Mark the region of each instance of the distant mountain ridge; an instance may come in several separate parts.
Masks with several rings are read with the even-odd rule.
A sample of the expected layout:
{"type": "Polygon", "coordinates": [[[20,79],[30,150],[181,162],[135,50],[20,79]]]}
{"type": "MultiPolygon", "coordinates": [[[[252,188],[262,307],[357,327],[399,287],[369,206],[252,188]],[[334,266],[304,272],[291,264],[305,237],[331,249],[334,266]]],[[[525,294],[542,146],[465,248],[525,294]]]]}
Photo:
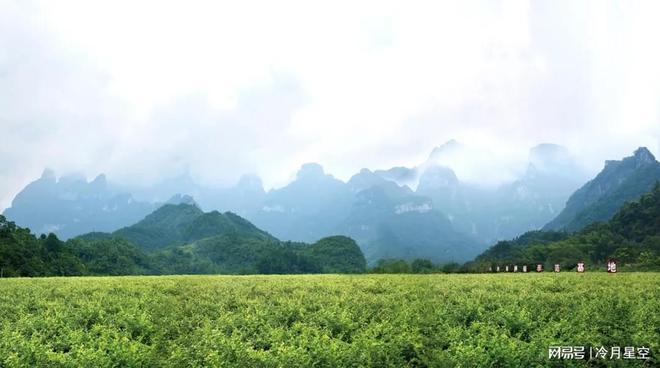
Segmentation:
{"type": "Polygon", "coordinates": [[[540,228],[560,212],[571,193],[581,185],[586,178],[585,174],[575,162],[565,148],[554,144],[541,144],[530,149],[527,170],[516,180],[502,185],[492,190],[481,188],[462,182],[451,168],[438,163],[443,163],[451,156],[461,152],[466,148],[456,142],[450,142],[435,149],[431,156],[432,161],[425,166],[415,193],[432,198],[434,205],[447,215],[455,229],[487,243],[513,237],[523,232],[540,228]]]}
{"type": "MultiPolygon", "coordinates": [[[[571,194],[588,180],[566,148],[552,144],[542,144],[530,149],[527,170],[515,179],[496,188],[482,188],[464,182],[451,166],[450,158],[460,157],[464,152],[475,153],[454,140],[433,149],[427,160],[412,168],[396,167],[385,170],[363,169],[345,182],[326,173],[321,165],[313,163],[303,165],[292,182],[282,187],[265,191],[261,180],[254,176],[243,176],[235,186],[227,188],[206,188],[196,184],[187,173],[148,188],[141,188],[131,195],[131,201],[144,206],[130,217],[118,215],[121,219],[110,226],[83,223],[79,226],[71,226],[78,215],[67,208],[88,206],[74,197],[59,210],[60,202],[48,199],[58,195],[46,191],[42,197],[36,196],[30,201],[17,199],[33,197],[34,191],[27,187],[5,213],[12,220],[41,232],[53,231],[67,237],[91,231],[111,232],[136,222],[166,202],[195,203],[200,210],[221,210],[220,214],[232,212],[246,219],[278,239],[303,242],[314,242],[323,237],[339,234],[355,238],[371,264],[382,258],[428,258],[438,263],[466,261],[496,241],[511,238],[527,231],[540,229],[559,215],[571,194]],[[50,226],[54,221],[39,215],[41,209],[52,212],[61,225],[50,226]],[[47,198],[43,202],[35,198],[47,198]],[[24,216],[11,216],[20,213],[24,216]]],[[[92,206],[86,218],[103,218],[102,206],[92,206]]],[[[186,241],[177,234],[170,234],[177,241],[186,241]]],[[[54,183],[49,181],[42,183],[46,188],[54,183]]],[[[126,192],[126,188],[117,190],[115,185],[114,192],[126,192]]],[[[117,215],[122,213],[118,206],[117,215]]]]}
{"type": "MultiPolygon", "coordinates": [[[[431,199],[414,193],[407,187],[402,188],[391,182],[386,182],[358,191],[349,214],[338,227],[338,232],[352,237],[361,245],[368,260],[374,260],[382,258],[426,258],[440,262],[450,260],[467,260],[479,250],[478,241],[455,230],[446,215],[436,209],[431,199]]],[[[370,175],[363,171],[360,176],[370,175]]],[[[350,182],[356,181],[354,176],[350,182]]]]}
{"type": "Polygon", "coordinates": [[[87,182],[84,178],[77,176],[64,176],[57,180],[52,170],[45,169],[40,178],[27,185],[14,199],[11,206],[4,211],[4,215],[22,226],[27,227],[38,233],[48,233],[52,232],[65,239],[91,231],[111,231],[139,220],[156,208],[156,204],[135,200],[131,194],[117,190],[110,185],[103,174],[97,176],[94,180],[87,182]]]}
{"type": "Polygon", "coordinates": [[[552,230],[577,231],[594,222],[609,220],[625,202],[634,201],[653,188],[656,181],[660,180],[660,164],[646,147],[640,147],[634,152],[633,156],[627,157],[619,161],[606,161],[605,166],[599,174],[571,195],[563,211],[545,226],[543,230],[552,230]]]}

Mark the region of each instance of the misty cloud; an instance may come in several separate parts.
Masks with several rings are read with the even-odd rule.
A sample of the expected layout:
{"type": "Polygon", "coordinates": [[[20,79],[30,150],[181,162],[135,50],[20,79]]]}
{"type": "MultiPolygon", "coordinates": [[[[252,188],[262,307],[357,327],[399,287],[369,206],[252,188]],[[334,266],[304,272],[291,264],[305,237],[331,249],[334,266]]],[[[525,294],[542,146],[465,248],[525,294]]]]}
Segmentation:
{"type": "MultiPolygon", "coordinates": [[[[166,175],[175,176],[186,170],[199,182],[210,184],[233,184],[243,173],[257,173],[262,162],[271,162],[274,157],[291,155],[296,152],[287,128],[293,112],[304,103],[304,94],[296,80],[283,76],[277,75],[265,84],[245,90],[239,95],[235,108],[231,110],[220,110],[212,107],[206,95],[201,93],[182,97],[166,105],[156,108],[148,119],[141,123],[128,126],[119,138],[105,170],[121,181],[133,184],[152,183],[166,175]],[[132,160],[138,161],[141,165],[126,165],[132,160]]],[[[275,169],[278,162],[273,162],[275,169]]]]}
{"type": "Polygon", "coordinates": [[[244,173],[260,174],[267,187],[283,185],[303,162],[319,162],[334,176],[346,179],[363,167],[413,166],[424,162],[433,148],[453,138],[474,148],[467,162],[453,162],[461,180],[501,183],[523,169],[529,148],[545,141],[565,145],[594,173],[605,159],[619,159],[643,144],[657,155],[660,149],[660,49],[655,39],[660,27],[655,19],[659,5],[654,2],[557,2],[523,1],[437,3],[339,2],[321,5],[300,1],[223,3],[99,2],[79,1],[2,1],[0,11],[0,208],[6,207],[18,190],[49,166],[59,173],[80,172],[91,178],[100,172],[127,184],[146,184],[187,171],[199,182],[216,185],[233,183],[244,173]]]}

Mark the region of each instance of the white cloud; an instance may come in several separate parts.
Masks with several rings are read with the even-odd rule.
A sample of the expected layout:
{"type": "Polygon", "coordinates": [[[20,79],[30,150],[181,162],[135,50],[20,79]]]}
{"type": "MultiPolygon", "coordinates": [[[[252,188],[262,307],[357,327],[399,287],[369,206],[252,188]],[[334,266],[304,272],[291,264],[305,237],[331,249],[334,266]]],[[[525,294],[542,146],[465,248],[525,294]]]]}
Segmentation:
{"type": "Polygon", "coordinates": [[[281,185],[302,162],[320,161],[329,172],[345,179],[361,167],[380,168],[418,163],[437,145],[451,138],[489,149],[494,167],[512,163],[530,147],[545,140],[567,145],[596,171],[604,159],[628,155],[637,145],[646,145],[657,154],[660,147],[660,48],[655,39],[660,30],[658,2],[488,1],[437,2],[340,1],[323,3],[305,1],[177,2],[149,1],[0,1],[0,146],[0,208],[8,205],[13,195],[47,165],[60,172],[81,171],[91,176],[101,171],[125,181],[152,181],[188,166],[195,177],[206,182],[232,182],[245,171],[261,174],[267,185],[281,185]]]}

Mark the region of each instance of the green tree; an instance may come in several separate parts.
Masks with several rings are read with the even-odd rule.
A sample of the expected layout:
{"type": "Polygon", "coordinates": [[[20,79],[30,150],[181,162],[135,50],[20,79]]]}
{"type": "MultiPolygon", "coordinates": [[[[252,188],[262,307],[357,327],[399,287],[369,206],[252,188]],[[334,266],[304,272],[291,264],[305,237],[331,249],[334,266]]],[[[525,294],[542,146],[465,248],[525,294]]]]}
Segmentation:
{"type": "Polygon", "coordinates": [[[411,264],[411,268],[413,273],[429,273],[434,271],[435,270],[435,266],[434,265],[430,260],[426,259],[415,259],[411,264]]]}

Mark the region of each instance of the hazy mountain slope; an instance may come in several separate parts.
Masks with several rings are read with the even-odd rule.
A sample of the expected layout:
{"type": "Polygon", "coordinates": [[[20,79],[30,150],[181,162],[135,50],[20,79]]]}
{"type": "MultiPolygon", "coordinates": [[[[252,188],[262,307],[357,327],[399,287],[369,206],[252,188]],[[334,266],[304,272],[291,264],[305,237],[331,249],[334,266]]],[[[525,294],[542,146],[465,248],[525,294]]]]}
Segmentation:
{"type": "Polygon", "coordinates": [[[654,188],[635,202],[627,203],[606,223],[593,224],[574,234],[550,231],[537,231],[524,234],[514,240],[498,242],[476,258],[476,263],[500,262],[517,263],[544,263],[548,264],[559,263],[566,267],[573,268],[578,261],[586,261],[593,265],[602,265],[609,259],[614,258],[622,264],[633,264],[638,267],[655,268],[660,267],[660,184],[655,184],[654,188]]]}
{"type": "Polygon", "coordinates": [[[187,169],[178,175],[170,177],[171,173],[163,173],[164,179],[147,186],[130,186],[122,187],[123,190],[132,193],[137,200],[153,203],[163,203],[176,193],[189,195],[195,198],[199,198],[202,193],[205,189],[194,180],[187,169]]]}
{"type": "Polygon", "coordinates": [[[196,198],[201,208],[207,211],[214,210],[230,211],[245,217],[250,215],[261,209],[263,203],[266,198],[266,193],[263,187],[263,183],[259,177],[252,175],[243,175],[239,180],[237,184],[228,188],[206,188],[202,189],[196,198]]]}
{"type": "Polygon", "coordinates": [[[418,178],[418,173],[416,168],[399,167],[395,167],[385,170],[375,170],[374,173],[375,174],[386,180],[395,182],[400,185],[406,185],[410,187],[416,187],[418,178]]]}
{"type": "Polygon", "coordinates": [[[544,227],[545,230],[554,230],[577,231],[591,223],[610,219],[625,202],[637,200],[642,194],[648,192],[660,178],[660,164],[646,148],[642,147],[635,151],[633,156],[627,157],[619,161],[607,161],[604,168],[595,178],[588,182],[573,194],[569,199],[564,210],[544,227]]]}
{"type": "Polygon", "coordinates": [[[498,239],[511,238],[526,231],[540,229],[549,221],[560,213],[569,197],[586,179],[584,172],[578,166],[565,148],[557,145],[549,144],[541,144],[531,149],[529,155],[529,165],[524,175],[519,179],[498,189],[495,206],[500,213],[498,226],[498,239]]]}
{"type": "Polygon", "coordinates": [[[460,182],[453,170],[447,167],[436,165],[426,167],[419,179],[419,183],[415,194],[430,198],[434,208],[444,213],[457,231],[477,237],[484,238],[484,234],[488,233],[484,227],[484,221],[480,219],[486,217],[476,212],[487,208],[488,198],[484,196],[479,196],[479,191],[464,183],[460,182]]]}
{"type": "Polygon", "coordinates": [[[235,185],[226,187],[214,186],[204,186],[195,182],[188,171],[180,175],[162,180],[146,187],[132,186],[123,187],[122,190],[133,193],[135,198],[153,203],[163,203],[174,194],[187,195],[193,197],[200,208],[206,211],[215,210],[230,211],[243,216],[259,209],[266,195],[260,178],[254,175],[243,175],[235,185]]]}
{"type": "Polygon", "coordinates": [[[27,185],[14,199],[11,206],[4,211],[4,215],[21,226],[30,228],[36,233],[47,233],[52,232],[65,239],[84,233],[95,231],[112,231],[135,222],[141,219],[155,209],[155,205],[150,203],[135,201],[130,194],[118,192],[109,185],[104,175],[100,175],[91,182],[87,182],[84,178],[73,176],[65,176],[57,180],[53,172],[49,170],[45,170],[41,178],[27,185]]]}
{"type": "MultiPolygon", "coordinates": [[[[310,242],[332,235],[353,236],[367,254],[370,262],[384,256],[429,257],[437,261],[468,259],[484,246],[498,240],[511,238],[523,232],[540,228],[560,212],[569,195],[581,184],[581,171],[565,148],[550,144],[543,144],[530,149],[528,169],[516,180],[496,188],[484,188],[462,181],[448,165],[456,160],[473,161],[480,151],[468,148],[455,141],[450,141],[433,150],[426,161],[413,168],[401,167],[373,172],[366,168],[344,182],[328,175],[319,164],[304,164],[292,182],[285,186],[265,192],[260,178],[245,175],[235,186],[227,188],[206,188],[196,184],[190,175],[186,173],[138,191],[140,198],[169,199],[168,203],[191,203],[189,195],[194,193],[200,210],[193,217],[200,217],[197,236],[191,235],[184,225],[178,224],[155,228],[143,223],[120,230],[134,241],[150,247],[161,247],[171,244],[181,244],[205,237],[217,235],[214,231],[230,221],[220,212],[216,215],[201,214],[202,210],[233,211],[279,239],[310,242]]],[[[160,204],[148,204],[149,211],[142,209],[127,223],[124,206],[117,206],[117,221],[103,226],[85,223],[80,227],[52,225],[54,220],[45,221],[38,217],[49,211],[39,211],[43,203],[50,203],[46,208],[56,208],[50,217],[64,224],[82,222],[84,212],[86,221],[99,222],[106,216],[94,211],[69,210],[90,207],[86,204],[85,187],[79,183],[67,189],[68,202],[57,202],[62,191],[47,183],[42,193],[29,203],[17,195],[16,206],[27,210],[29,220],[39,224],[42,231],[61,228],[70,230],[73,235],[94,231],[113,231],[140,220],[160,204]]],[[[105,235],[87,234],[86,238],[105,235]]],[[[115,198],[104,194],[103,198],[115,198]]],[[[486,173],[496,169],[491,167],[486,173]]]]}
{"type": "Polygon", "coordinates": [[[356,194],[362,191],[377,187],[381,188],[390,198],[402,198],[415,194],[408,186],[400,185],[393,181],[385,179],[368,169],[362,169],[359,173],[352,176],[346,184],[348,188],[352,193],[356,194]]]}
{"type": "Polygon", "coordinates": [[[477,241],[454,230],[446,215],[434,210],[431,199],[411,193],[403,196],[392,196],[381,186],[374,186],[358,193],[349,215],[339,227],[338,232],[353,237],[361,246],[369,262],[374,262],[380,258],[428,258],[438,262],[448,262],[468,259],[481,249],[477,241]]]}
{"type": "Polygon", "coordinates": [[[295,180],[283,188],[272,190],[268,192],[259,210],[246,216],[257,225],[281,239],[287,240],[313,242],[323,237],[336,234],[334,230],[337,223],[344,219],[349,210],[353,195],[344,182],[324,173],[323,168],[317,164],[304,164],[298,172],[295,180]]]}
{"type": "Polygon", "coordinates": [[[474,237],[485,243],[513,237],[523,232],[540,228],[559,213],[570,194],[585,180],[583,171],[576,165],[574,160],[565,148],[551,144],[542,144],[530,149],[527,169],[522,176],[512,182],[504,184],[495,189],[477,187],[461,181],[451,168],[431,162],[444,162],[463,151],[463,146],[453,140],[433,150],[419,180],[416,193],[432,198],[434,207],[447,215],[456,230],[474,237]]]}

